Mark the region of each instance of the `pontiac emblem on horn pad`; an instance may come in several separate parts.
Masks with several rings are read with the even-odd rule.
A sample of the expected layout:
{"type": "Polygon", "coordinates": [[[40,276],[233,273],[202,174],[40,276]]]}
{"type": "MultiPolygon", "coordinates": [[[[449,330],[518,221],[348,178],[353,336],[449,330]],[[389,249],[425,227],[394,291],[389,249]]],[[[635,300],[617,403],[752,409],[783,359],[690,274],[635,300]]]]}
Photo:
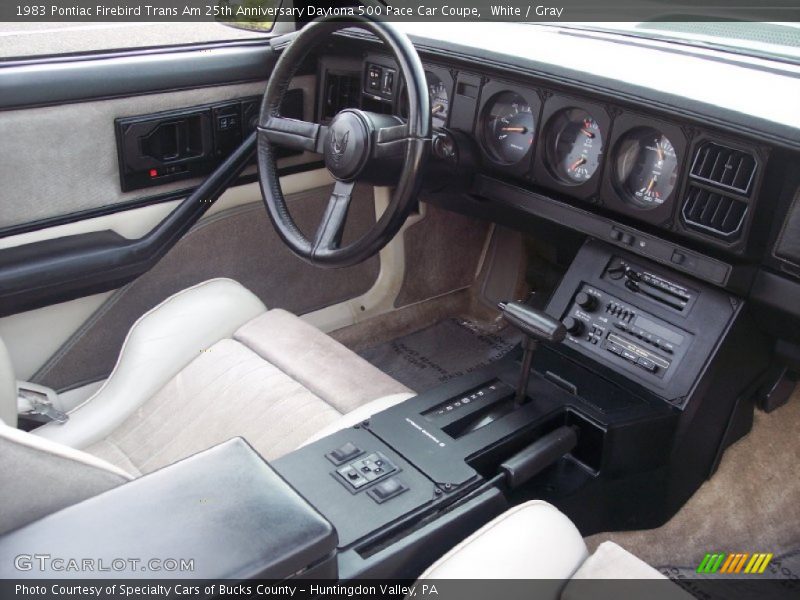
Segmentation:
{"type": "Polygon", "coordinates": [[[331,157],[334,163],[338,165],[345,153],[349,138],[349,130],[345,132],[343,136],[337,138],[335,130],[331,130],[330,145],[331,157]]]}

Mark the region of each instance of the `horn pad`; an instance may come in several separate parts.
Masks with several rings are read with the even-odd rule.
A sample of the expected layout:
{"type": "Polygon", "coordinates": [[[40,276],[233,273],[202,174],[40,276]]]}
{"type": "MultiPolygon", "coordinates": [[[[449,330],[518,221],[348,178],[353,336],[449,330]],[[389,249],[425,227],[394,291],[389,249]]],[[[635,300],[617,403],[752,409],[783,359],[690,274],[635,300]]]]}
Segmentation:
{"type": "Polygon", "coordinates": [[[368,120],[364,118],[355,110],[344,110],[335,117],[329,126],[324,145],[324,159],[326,167],[336,179],[343,181],[351,181],[357,178],[368,161],[370,151],[371,133],[368,120]]]}

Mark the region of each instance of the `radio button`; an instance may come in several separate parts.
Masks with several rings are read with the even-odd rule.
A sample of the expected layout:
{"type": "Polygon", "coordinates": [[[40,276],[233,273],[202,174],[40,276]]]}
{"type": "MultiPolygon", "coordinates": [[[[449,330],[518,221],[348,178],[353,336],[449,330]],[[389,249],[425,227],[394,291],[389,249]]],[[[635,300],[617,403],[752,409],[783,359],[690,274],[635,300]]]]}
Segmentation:
{"type": "Polygon", "coordinates": [[[654,362],[646,358],[640,357],[636,363],[639,367],[644,369],[649,372],[655,373],[658,367],[654,362]]]}

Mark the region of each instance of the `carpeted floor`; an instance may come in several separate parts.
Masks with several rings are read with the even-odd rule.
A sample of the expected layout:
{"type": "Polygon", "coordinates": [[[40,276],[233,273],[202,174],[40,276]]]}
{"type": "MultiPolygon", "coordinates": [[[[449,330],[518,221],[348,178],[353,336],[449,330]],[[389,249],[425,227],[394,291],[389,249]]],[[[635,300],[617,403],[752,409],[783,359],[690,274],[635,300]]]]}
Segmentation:
{"type": "Polygon", "coordinates": [[[488,364],[500,358],[513,349],[520,339],[516,329],[504,326],[500,323],[487,325],[473,320],[457,317],[450,317],[417,331],[362,350],[358,353],[381,370],[417,392],[423,391],[488,364]]]}
{"type": "Polygon", "coordinates": [[[611,539],[653,566],[677,570],[681,567],[695,567],[707,552],[771,552],[778,556],[795,552],[800,545],[800,398],[800,389],[787,404],[769,415],[757,410],[752,432],[727,450],[717,471],[668,523],[657,529],[644,531],[596,534],[585,539],[592,552],[603,540],[611,539]]]}

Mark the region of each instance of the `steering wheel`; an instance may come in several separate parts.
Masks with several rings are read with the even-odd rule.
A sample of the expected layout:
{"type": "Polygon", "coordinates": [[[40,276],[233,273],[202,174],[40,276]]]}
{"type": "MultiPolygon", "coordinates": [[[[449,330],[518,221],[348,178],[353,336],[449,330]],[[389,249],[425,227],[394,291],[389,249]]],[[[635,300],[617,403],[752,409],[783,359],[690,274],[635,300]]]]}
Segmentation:
{"type": "Polygon", "coordinates": [[[323,18],[307,24],[282,53],[267,84],[259,118],[257,147],[260,184],[266,208],[280,237],[295,254],[311,264],[326,267],[347,267],[361,262],[380,251],[400,229],[414,204],[421,180],[422,168],[430,148],[431,134],[431,119],[428,89],[421,60],[408,37],[390,24],[369,19],[348,17],[346,21],[335,18],[323,18]],[[287,88],[298,67],[314,47],[337,31],[354,26],[354,22],[377,36],[392,53],[405,82],[409,99],[409,117],[405,122],[397,116],[380,114],[351,108],[340,111],[327,126],[280,116],[280,107],[287,88]],[[326,167],[335,180],[333,192],[313,239],[307,239],[292,219],[282,192],[276,166],[274,146],[321,153],[326,167]],[[360,238],[346,245],[341,244],[353,188],[357,180],[376,185],[393,185],[394,189],[389,205],[372,227],[360,238]]]}

